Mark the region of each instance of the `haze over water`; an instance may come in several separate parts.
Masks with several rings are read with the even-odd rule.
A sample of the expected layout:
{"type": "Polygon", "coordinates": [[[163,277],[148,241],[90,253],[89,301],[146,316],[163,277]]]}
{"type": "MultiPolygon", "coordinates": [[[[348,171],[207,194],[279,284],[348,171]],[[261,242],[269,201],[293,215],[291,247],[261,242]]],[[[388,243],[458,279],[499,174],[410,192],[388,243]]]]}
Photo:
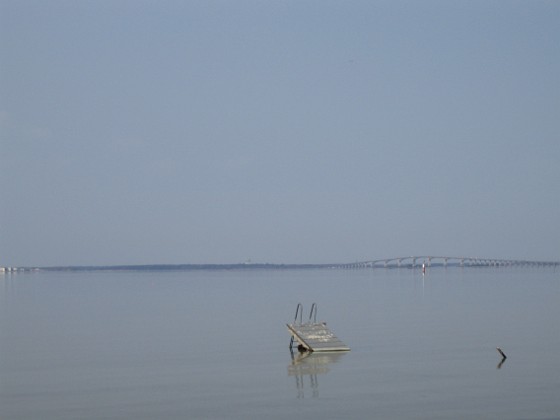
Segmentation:
{"type": "Polygon", "coordinates": [[[462,419],[547,419],[560,417],[560,327],[560,272],[553,268],[453,268],[431,268],[423,277],[420,269],[328,270],[225,270],[60,272],[6,273],[0,280],[0,419],[154,419],[227,419],[303,417],[307,418],[462,419]],[[285,324],[292,322],[298,301],[304,305],[304,319],[314,301],[318,304],[318,320],[325,321],[352,350],[347,353],[302,355],[288,351],[289,337],[285,324]],[[501,347],[508,357],[502,365],[495,347],[501,347]]]}

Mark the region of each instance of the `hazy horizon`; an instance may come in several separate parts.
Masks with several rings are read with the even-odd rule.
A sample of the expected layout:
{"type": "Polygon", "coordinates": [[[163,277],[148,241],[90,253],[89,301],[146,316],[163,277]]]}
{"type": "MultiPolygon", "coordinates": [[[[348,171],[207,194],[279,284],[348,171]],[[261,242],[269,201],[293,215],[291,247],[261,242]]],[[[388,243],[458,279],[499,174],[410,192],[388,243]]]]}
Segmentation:
{"type": "Polygon", "coordinates": [[[265,2],[115,0],[110,2],[30,1],[0,0],[0,189],[0,266],[56,266],[235,263],[249,261],[279,264],[349,262],[418,254],[552,261],[560,259],[560,2],[414,1],[299,1],[265,2]]]}
{"type": "Polygon", "coordinates": [[[471,267],[478,268],[498,268],[530,266],[560,266],[560,260],[537,260],[499,259],[480,256],[476,257],[470,256],[403,256],[371,259],[367,261],[335,261],[318,263],[312,262],[304,262],[298,263],[284,262],[274,263],[263,261],[226,262],[210,263],[191,263],[187,262],[167,263],[148,262],[140,264],[55,265],[43,266],[31,265],[14,267],[10,266],[0,266],[1,274],[6,271],[13,272],[20,270],[79,270],[121,270],[125,271],[132,270],[163,270],[234,269],[317,269],[324,268],[355,269],[359,268],[372,270],[387,269],[420,269],[424,264],[429,268],[466,268],[471,267]]]}

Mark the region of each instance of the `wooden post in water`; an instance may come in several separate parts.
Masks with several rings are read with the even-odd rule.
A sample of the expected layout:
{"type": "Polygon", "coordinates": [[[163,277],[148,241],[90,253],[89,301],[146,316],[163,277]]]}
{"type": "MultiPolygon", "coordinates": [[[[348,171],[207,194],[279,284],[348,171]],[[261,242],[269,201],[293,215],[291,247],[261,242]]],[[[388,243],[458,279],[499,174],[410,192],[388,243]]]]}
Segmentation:
{"type": "Polygon", "coordinates": [[[498,352],[499,352],[503,359],[503,360],[507,359],[507,357],[500,347],[498,347],[496,348],[498,352]]]}
{"type": "Polygon", "coordinates": [[[501,369],[502,365],[503,365],[507,358],[507,357],[500,347],[497,347],[496,349],[502,357],[502,359],[497,366],[497,369],[501,369]]]}

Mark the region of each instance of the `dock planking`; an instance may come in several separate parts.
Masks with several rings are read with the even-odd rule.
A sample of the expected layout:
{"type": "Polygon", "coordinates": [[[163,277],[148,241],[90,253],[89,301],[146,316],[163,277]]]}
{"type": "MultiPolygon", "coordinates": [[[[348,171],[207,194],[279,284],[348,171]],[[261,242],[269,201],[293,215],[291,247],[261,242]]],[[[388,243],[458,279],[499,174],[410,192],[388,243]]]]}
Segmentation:
{"type": "Polygon", "coordinates": [[[316,352],[350,351],[350,348],[343,343],[327,326],[325,322],[315,323],[308,322],[310,323],[291,324],[287,324],[288,330],[299,344],[309,351],[316,352]]]}

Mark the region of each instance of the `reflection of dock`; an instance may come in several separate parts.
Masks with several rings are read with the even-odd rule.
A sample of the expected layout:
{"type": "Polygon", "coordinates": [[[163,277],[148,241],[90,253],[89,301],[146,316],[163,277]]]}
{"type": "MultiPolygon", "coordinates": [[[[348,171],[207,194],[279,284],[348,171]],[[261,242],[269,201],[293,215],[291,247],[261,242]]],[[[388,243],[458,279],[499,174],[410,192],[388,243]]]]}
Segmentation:
{"type": "Polygon", "coordinates": [[[288,366],[288,376],[326,374],[330,370],[329,366],[339,361],[340,358],[345,354],[344,352],[322,353],[311,353],[307,352],[294,354],[292,351],[292,364],[288,366]]]}
{"type": "Polygon", "coordinates": [[[295,377],[297,390],[298,394],[298,398],[304,398],[304,379],[308,375],[313,399],[319,396],[317,375],[329,373],[331,365],[338,362],[346,353],[342,352],[327,353],[323,352],[316,353],[310,352],[299,352],[295,353],[291,350],[292,364],[288,366],[288,376],[295,377]]]}

